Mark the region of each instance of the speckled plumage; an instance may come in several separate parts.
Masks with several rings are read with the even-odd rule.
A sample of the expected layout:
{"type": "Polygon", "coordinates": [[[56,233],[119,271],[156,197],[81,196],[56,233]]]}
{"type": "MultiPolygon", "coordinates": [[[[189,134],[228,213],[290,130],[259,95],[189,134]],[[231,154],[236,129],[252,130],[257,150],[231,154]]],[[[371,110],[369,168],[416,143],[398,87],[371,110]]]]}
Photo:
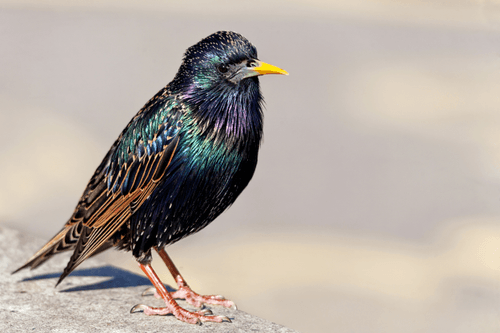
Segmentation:
{"type": "Polygon", "coordinates": [[[255,47],[246,39],[237,33],[221,31],[209,36],[187,50],[179,70],[172,82],[158,92],[134,117],[120,135],[93,175],[72,216],[63,229],[22,267],[37,267],[54,254],[68,250],[74,251],[72,256],[58,283],[87,258],[112,246],[131,251],[140,263],[149,263],[151,247],[159,249],[205,227],[234,202],[253,176],[262,134],[261,96],[257,74],[253,69],[260,64],[255,47]]]}

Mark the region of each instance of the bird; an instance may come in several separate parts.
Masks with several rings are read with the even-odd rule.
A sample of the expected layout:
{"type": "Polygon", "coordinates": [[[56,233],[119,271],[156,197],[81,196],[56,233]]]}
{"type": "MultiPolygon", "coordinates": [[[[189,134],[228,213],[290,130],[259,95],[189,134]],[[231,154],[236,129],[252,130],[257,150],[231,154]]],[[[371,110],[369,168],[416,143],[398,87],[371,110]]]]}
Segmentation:
{"type": "Polygon", "coordinates": [[[175,299],[183,299],[196,307],[208,304],[235,307],[234,303],[219,295],[203,296],[193,291],[181,275],[164,248],[204,228],[234,203],[251,179],[256,168],[263,131],[263,99],[259,84],[259,76],[270,74],[288,75],[287,71],[258,60],[256,47],[240,34],[230,31],[218,31],[201,40],[186,50],[179,69],[173,80],[152,97],[135,115],[118,137],[92,176],[72,215],[59,232],[13,274],[25,268],[34,269],[58,253],[73,251],[68,264],[61,274],[56,286],[86,259],[112,247],[131,252],[139,266],[154,286],[155,295],[164,299],[165,307],[156,308],[141,304],[134,306],[130,312],[143,312],[147,315],[173,315],[179,320],[190,323],[231,321],[227,317],[214,315],[210,310],[189,311],[179,306],[175,299]],[[167,267],[177,283],[177,291],[169,292],[151,267],[152,251],[156,251],[167,267]]]}

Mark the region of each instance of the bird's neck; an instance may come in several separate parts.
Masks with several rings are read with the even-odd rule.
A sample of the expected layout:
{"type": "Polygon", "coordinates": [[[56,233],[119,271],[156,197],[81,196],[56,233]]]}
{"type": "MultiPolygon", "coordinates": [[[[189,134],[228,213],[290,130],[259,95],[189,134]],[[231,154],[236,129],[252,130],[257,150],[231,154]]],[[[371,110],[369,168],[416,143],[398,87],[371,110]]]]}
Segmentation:
{"type": "Polygon", "coordinates": [[[191,108],[190,117],[193,121],[193,128],[200,132],[197,134],[207,139],[223,143],[228,147],[234,149],[243,150],[259,146],[262,135],[263,118],[261,108],[262,99],[259,88],[258,79],[238,86],[227,87],[211,90],[198,90],[194,89],[183,95],[184,99],[191,108]]]}

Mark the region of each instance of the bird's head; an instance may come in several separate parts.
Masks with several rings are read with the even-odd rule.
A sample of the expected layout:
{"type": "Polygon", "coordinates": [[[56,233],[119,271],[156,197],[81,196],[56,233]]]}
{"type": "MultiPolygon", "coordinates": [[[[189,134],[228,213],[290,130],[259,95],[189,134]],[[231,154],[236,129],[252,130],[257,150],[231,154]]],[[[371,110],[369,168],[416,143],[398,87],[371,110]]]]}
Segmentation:
{"type": "Polygon", "coordinates": [[[268,74],[288,74],[286,71],[258,60],[256,48],[245,38],[238,33],[226,31],[221,31],[210,35],[188,49],[185,54],[182,64],[170,87],[174,93],[178,93],[189,107],[193,127],[199,135],[212,138],[217,142],[224,142],[225,148],[235,147],[242,149],[249,145],[258,145],[262,134],[262,114],[261,110],[262,98],[259,87],[258,76],[268,74]]]}
{"type": "Polygon", "coordinates": [[[190,47],[186,52],[181,66],[175,80],[188,96],[196,92],[206,95],[202,92],[228,92],[234,90],[246,89],[253,84],[258,87],[258,81],[256,77],[260,75],[271,74],[289,74],[280,68],[265,63],[258,60],[256,48],[244,37],[238,33],[227,31],[219,31],[205,38],[196,44],[190,47]]]}

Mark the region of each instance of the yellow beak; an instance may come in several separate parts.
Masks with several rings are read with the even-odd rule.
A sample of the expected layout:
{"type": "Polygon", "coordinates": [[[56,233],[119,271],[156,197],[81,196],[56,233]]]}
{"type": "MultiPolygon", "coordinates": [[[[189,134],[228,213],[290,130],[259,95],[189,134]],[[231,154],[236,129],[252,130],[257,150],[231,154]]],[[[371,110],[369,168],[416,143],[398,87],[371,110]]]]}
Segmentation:
{"type": "Polygon", "coordinates": [[[257,67],[252,67],[248,69],[257,73],[256,75],[277,74],[288,75],[288,72],[275,66],[274,66],[260,61],[256,61],[257,65],[257,67]]]}

